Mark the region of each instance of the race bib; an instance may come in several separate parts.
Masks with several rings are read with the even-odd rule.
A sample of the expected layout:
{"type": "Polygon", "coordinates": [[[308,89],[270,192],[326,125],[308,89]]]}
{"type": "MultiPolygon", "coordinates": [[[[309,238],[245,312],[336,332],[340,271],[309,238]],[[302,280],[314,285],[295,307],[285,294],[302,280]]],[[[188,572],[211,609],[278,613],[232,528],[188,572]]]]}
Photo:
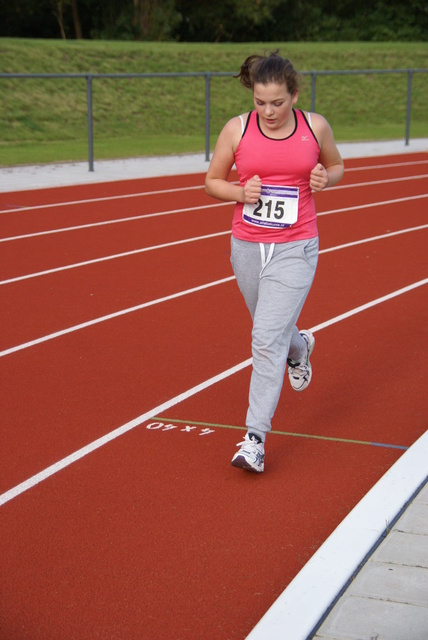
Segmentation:
{"type": "Polygon", "coordinates": [[[295,223],[298,218],[298,211],[299,191],[298,187],[262,185],[261,196],[256,204],[244,204],[242,216],[244,221],[251,224],[266,228],[273,228],[280,229],[288,227],[295,223]]]}

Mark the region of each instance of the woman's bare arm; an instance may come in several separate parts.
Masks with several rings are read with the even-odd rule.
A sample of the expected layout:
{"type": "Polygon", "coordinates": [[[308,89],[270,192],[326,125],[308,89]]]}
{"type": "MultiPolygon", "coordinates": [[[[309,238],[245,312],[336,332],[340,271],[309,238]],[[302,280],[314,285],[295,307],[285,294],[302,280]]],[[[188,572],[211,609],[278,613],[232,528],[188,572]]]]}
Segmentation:
{"type": "Polygon", "coordinates": [[[335,142],[332,130],[326,119],[322,116],[318,114],[311,114],[312,128],[320,146],[320,153],[319,162],[311,173],[310,187],[314,191],[320,191],[329,186],[333,186],[339,182],[343,176],[344,172],[344,164],[335,142]]]}
{"type": "Polygon", "coordinates": [[[243,187],[238,184],[234,184],[228,181],[230,172],[234,164],[235,153],[242,135],[241,119],[237,117],[230,120],[224,127],[219,136],[210,164],[205,181],[205,187],[207,194],[217,199],[225,201],[232,201],[253,204],[257,202],[261,192],[261,181],[259,177],[255,176],[249,180],[243,187]]]}

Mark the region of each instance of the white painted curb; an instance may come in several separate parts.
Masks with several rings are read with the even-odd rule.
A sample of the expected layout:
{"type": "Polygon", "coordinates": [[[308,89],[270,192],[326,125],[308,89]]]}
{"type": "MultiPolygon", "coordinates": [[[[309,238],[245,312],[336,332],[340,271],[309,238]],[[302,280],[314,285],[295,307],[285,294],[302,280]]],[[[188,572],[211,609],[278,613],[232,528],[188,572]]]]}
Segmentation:
{"type": "MultiPolygon", "coordinates": [[[[89,172],[88,167],[88,162],[74,162],[58,164],[27,165],[14,167],[0,167],[0,192],[8,192],[55,187],[90,184],[151,177],[197,173],[204,174],[209,167],[204,154],[183,154],[178,156],[145,157],[114,160],[95,160],[94,166],[96,170],[89,172]]],[[[405,140],[380,141],[361,143],[339,143],[338,147],[343,159],[421,152],[428,152],[428,138],[410,139],[409,145],[405,145],[405,140]]]]}
{"type": "Polygon", "coordinates": [[[428,431],[426,431],[399,459],[373,487],[348,515],[318,550],[279,597],[248,636],[246,640],[306,640],[359,566],[377,543],[382,535],[413,495],[427,478],[428,454],[428,431]]]}

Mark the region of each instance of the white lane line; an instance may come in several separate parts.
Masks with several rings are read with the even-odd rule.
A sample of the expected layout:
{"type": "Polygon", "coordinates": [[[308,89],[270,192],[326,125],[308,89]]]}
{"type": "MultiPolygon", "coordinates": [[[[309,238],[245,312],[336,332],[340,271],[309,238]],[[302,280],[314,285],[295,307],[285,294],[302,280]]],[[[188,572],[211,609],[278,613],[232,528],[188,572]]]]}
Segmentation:
{"type": "Polygon", "coordinates": [[[351,242],[320,250],[319,253],[323,254],[359,245],[377,241],[383,239],[405,234],[412,232],[417,231],[423,230],[428,228],[428,224],[400,230],[380,235],[351,242]]]}
{"type": "MultiPolygon", "coordinates": [[[[154,250],[161,249],[193,242],[231,234],[230,228],[229,230],[208,235],[195,237],[158,245],[154,245],[147,247],[117,254],[114,254],[81,262],[19,276],[0,281],[0,286],[47,275],[112,260],[139,254],[154,250]]],[[[321,250],[320,254],[326,253],[357,245],[375,241],[398,235],[404,234],[425,229],[428,225],[420,225],[422,226],[413,227],[363,239],[321,250]]]]}
{"type": "Polygon", "coordinates": [[[426,278],[386,295],[385,295],[370,302],[359,306],[332,319],[319,324],[312,328],[311,331],[314,332],[321,330],[334,324],[342,321],[348,318],[389,300],[404,294],[415,289],[428,284],[428,278],[426,278]]]}
{"type": "Polygon", "coordinates": [[[51,340],[101,323],[110,320],[159,304],[222,284],[234,280],[234,275],[226,278],[215,281],[160,298],[153,300],[103,316],[94,319],[44,336],[40,338],[10,348],[0,352],[0,358],[25,349],[51,340]]]}
{"type": "MultiPolygon", "coordinates": [[[[102,221],[88,224],[48,230],[44,231],[8,237],[0,238],[0,242],[8,242],[22,239],[73,231],[90,228],[139,220],[185,212],[212,208],[236,204],[232,201],[212,204],[208,204],[192,207],[158,212],[123,218],[102,221]]],[[[383,180],[352,184],[348,185],[340,185],[329,188],[329,191],[362,187],[400,181],[427,178],[428,174],[387,180],[383,180]]],[[[346,209],[335,210],[317,214],[322,215],[371,206],[404,201],[413,197],[405,197],[405,198],[387,201],[371,203],[357,207],[351,207],[346,209]]],[[[30,209],[31,207],[24,209],[19,209],[0,211],[0,213],[16,212],[30,209]]],[[[420,196],[414,196],[413,198],[427,197],[427,193],[420,196]]],[[[79,204],[87,201],[78,201],[70,204],[79,204]]],[[[44,206],[32,207],[36,209],[43,208],[44,206]]],[[[57,205],[45,205],[51,207],[53,207],[57,205]]],[[[60,203],[62,206],[69,203],[60,203]]]]}
{"type": "Polygon", "coordinates": [[[355,172],[369,170],[377,170],[394,167],[402,167],[428,164],[428,160],[418,160],[406,162],[391,163],[389,164],[371,165],[355,167],[346,167],[346,159],[345,162],[345,169],[346,173],[351,172],[355,172]]]}
{"type": "MultiPolygon", "coordinates": [[[[252,357],[242,362],[174,397],[146,412],[136,418],[96,440],[36,474],[13,488],[0,495],[0,506],[4,504],[75,462],[127,432],[135,428],[151,418],[164,412],[173,406],[182,402],[194,395],[233,375],[237,372],[251,365],[252,357]]],[[[412,284],[347,312],[311,328],[310,331],[316,332],[352,316],[428,283],[427,279],[412,284]]]]}
{"type": "MultiPolygon", "coordinates": [[[[200,190],[204,189],[204,184],[198,185],[156,190],[100,197],[75,200],[22,207],[15,207],[11,209],[0,210],[0,215],[6,213],[14,213],[18,212],[78,205],[99,202],[103,202],[136,198],[194,190],[200,190]]],[[[392,167],[398,167],[427,164],[428,161],[423,160],[416,161],[358,167],[345,167],[346,173],[350,172],[367,170],[384,169],[392,167]]],[[[408,178],[404,177],[403,179],[409,179],[416,178],[419,176],[411,176],[408,178]]],[[[344,185],[344,187],[351,187],[356,185],[344,185]]],[[[395,181],[394,179],[385,181],[395,181]]],[[[371,184],[371,182],[363,184],[371,184]]]]}
{"type": "Polygon", "coordinates": [[[99,263],[107,261],[139,254],[155,250],[166,248],[213,238],[231,234],[230,230],[227,231],[189,238],[177,241],[146,247],[117,254],[110,255],[77,263],[75,263],[39,272],[36,272],[21,276],[0,281],[0,285],[3,285],[17,282],[28,279],[42,276],[99,263]]]}
{"type": "Polygon", "coordinates": [[[428,194],[423,194],[419,195],[412,196],[389,200],[382,201],[354,206],[320,212],[317,215],[318,217],[332,214],[358,210],[393,204],[411,201],[427,198],[428,194]]]}
{"type": "Polygon", "coordinates": [[[208,209],[222,207],[232,204],[231,202],[220,202],[222,203],[217,203],[171,210],[139,215],[130,217],[103,221],[50,230],[9,237],[1,238],[0,242],[6,242],[42,236],[79,230],[104,226],[139,220],[171,215],[178,213],[183,213],[208,209]]]}
{"type": "Polygon", "coordinates": [[[374,186],[382,184],[394,183],[412,180],[424,179],[428,178],[428,174],[420,174],[422,175],[408,176],[395,178],[391,179],[387,179],[375,180],[369,182],[355,183],[343,185],[338,185],[330,188],[329,191],[334,190],[339,190],[353,188],[359,188],[363,187],[374,186]]]}
{"type": "Polygon", "coordinates": [[[138,426],[147,420],[167,410],[173,406],[189,398],[246,367],[251,363],[251,358],[203,382],[148,411],[136,418],[96,440],[40,472],[6,492],[0,495],[0,506],[4,504],[63,469],[113,440],[138,426]]]}
{"type": "Polygon", "coordinates": [[[135,198],[140,198],[146,196],[160,195],[193,190],[200,190],[204,188],[204,184],[193,186],[149,191],[145,192],[129,193],[118,195],[109,196],[67,201],[22,207],[4,210],[0,210],[0,215],[6,213],[15,213],[19,212],[43,209],[55,208],[67,206],[71,206],[94,203],[128,199],[135,198]]]}
{"type": "MultiPolygon", "coordinates": [[[[0,358],[36,345],[88,327],[97,324],[152,306],[180,297],[187,295],[234,280],[235,276],[230,277],[208,283],[204,285],[179,292],[175,294],[154,300],[97,318],[42,337],[10,348],[0,352],[0,358]]],[[[427,228],[428,224],[423,226],[361,240],[330,248],[324,249],[319,251],[320,255],[326,253],[382,239],[408,232],[427,228]]]]}

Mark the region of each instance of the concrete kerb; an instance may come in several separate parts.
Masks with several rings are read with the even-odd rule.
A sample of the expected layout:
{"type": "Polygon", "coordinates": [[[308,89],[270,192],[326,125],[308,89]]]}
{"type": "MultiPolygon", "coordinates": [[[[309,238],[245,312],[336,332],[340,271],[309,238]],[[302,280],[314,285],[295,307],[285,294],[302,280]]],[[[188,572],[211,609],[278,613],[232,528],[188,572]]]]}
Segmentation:
{"type": "MultiPolygon", "coordinates": [[[[118,160],[101,160],[95,162],[94,171],[89,171],[87,162],[35,165],[28,165],[12,167],[0,167],[0,192],[4,192],[97,183],[122,180],[173,175],[182,175],[194,173],[205,173],[209,167],[204,154],[186,154],[179,156],[147,157],[118,160]]],[[[410,140],[409,145],[405,145],[404,140],[356,143],[347,143],[337,144],[344,159],[348,158],[367,157],[406,153],[423,152],[428,152],[428,138],[410,140]]]]}
{"type": "Polygon", "coordinates": [[[284,640],[290,638],[294,640],[306,640],[312,635],[345,588],[354,574],[380,543],[393,523],[427,479],[428,439],[427,430],[399,459],[346,517],[301,570],[247,637],[247,640],[284,640]]]}

